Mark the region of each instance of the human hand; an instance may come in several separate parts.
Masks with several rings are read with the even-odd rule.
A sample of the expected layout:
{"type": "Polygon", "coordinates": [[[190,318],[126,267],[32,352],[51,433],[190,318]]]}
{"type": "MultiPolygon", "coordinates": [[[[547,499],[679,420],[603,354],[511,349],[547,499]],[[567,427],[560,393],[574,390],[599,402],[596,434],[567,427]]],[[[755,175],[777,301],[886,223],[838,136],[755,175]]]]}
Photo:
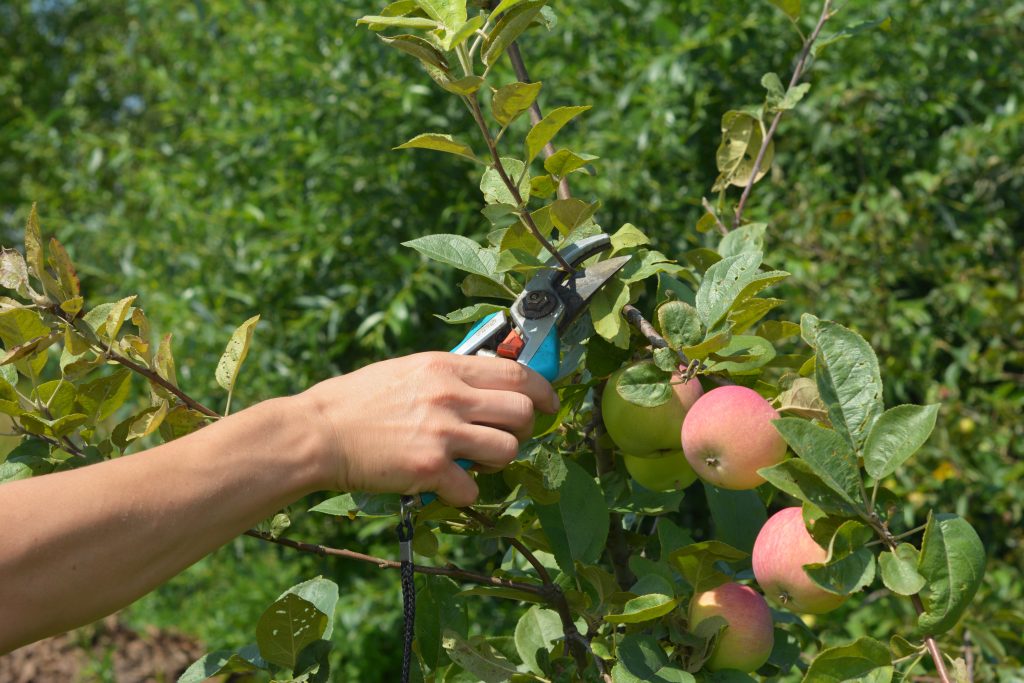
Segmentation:
{"type": "Polygon", "coordinates": [[[460,457],[472,461],[480,471],[496,471],[515,459],[520,444],[531,437],[535,409],[550,413],[558,410],[558,399],[549,383],[535,372],[512,360],[429,352],[376,363],[349,374],[323,381],[295,398],[308,402],[307,412],[320,435],[318,451],[328,476],[323,486],[347,491],[392,492],[409,494],[432,490],[452,505],[463,506],[475,502],[479,490],[472,477],[454,461],[460,457]]]}

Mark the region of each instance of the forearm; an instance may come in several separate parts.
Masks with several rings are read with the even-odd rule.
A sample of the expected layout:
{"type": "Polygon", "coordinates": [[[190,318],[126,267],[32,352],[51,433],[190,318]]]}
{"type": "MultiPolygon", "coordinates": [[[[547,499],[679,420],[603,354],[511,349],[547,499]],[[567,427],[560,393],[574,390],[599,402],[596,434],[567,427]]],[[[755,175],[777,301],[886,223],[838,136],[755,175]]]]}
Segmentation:
{"type": "Polygon", "coordinates": [[[0,653],[27,642],[89,622],[132,602],[262,519],[304,495],[327,485],[328,479],[306,412],[291,399],[275,399],[224,419],[193,434],[142,453],[67,472],[0,485],[0,515],[4,547],[0,553],[0,653]]]}

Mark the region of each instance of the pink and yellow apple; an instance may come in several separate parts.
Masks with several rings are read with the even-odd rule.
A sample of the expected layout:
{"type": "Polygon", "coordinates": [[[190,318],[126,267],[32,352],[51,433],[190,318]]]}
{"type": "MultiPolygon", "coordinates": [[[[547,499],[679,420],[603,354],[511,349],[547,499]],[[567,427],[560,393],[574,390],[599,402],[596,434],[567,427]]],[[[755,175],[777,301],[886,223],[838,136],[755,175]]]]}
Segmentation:
{"type": "Polygon", "coordinates": [[[710,671],[733,669],[748,673],[755,671],[767,661],[774,644],[774,629],[770,610],[764,598],[750,587],[736,583],[726,583],[711,590],[695,595],[690,602],[689,611],[690,630],[694,631],[702,621],[715,616],[722,617],[729,626],[723,631],[705,667],[710,671]]]}
{"type": "Polygon", "coordinates": [[[756,470],[777,464],[785,458],[787,445],[772,424],[772,420],[780,418],[778,412],[756,392],[743,386],[720,386],[699,397],[687,413],[681,429],[681,442],[686,457],[700,478],[717,487],[735,490],[753,489],[765,481],[756,470]]]}
{"type": "MultiPolygon", "coordinates": [[[[619,394],[615,387],[619,377],[626,368],[614,372],[609,378],[602,394],[602,414],[605,427],[609,435],[618,447],[624,452],[639,456],[650,455],[663,450],[663,455],[681,448],[680,429],[687,411],[704,392],[696,379],[683,383],[672,383],[673,395],[664,403],[655,407],[646,407],[629,402],[619,394]]],[[[672,381],[679,382],[679,376],[673,376],[672,381]]]]}
{"type": "Polygon", "coordinates": [[[646,457],[627,455],[622,455],[627,470],[633,479],[646,488],[655,491],[670,491],[681,490],[687,487],[695,481],[697,477],[694,471],[680,449],[657,457],[646,457]]]}
{"type": "Polygon", "coordinates": [[[752,553],[752,565],[757,582],[770,600],[794,612],[816,614],[822,614],[838,608],[848,597],[831,593],[816,585],[804,571],[803,565],[824,562],[827,557],[827,551],[816,543],[806,528],[800,507],[789,507],[778,512],[768,519],[757,536],[752,553]]]}

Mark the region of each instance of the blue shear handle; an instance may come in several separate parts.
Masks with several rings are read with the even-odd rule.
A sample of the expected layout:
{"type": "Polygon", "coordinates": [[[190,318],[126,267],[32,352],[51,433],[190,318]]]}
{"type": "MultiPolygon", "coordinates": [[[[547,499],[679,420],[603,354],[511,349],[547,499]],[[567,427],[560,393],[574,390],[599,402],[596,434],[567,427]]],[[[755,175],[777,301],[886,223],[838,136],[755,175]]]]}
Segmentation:
{"type": "MultiPolygon", "coordinates": [[[[552,328],[541,344],[537,352],[527,366],[537,372],[551,383],[558,377],[560,363],[559,359],[560,351],[560,343],[556,328],[552,328]]],[[[496,314],[490,314],[474,326],[466,335],[463,340],[464,341],[474,334],[496,314]]],[[[426,505],[435,500],[437,495],[431,492],[425,492],[420,494],[422,504],[426,505]]],[[[461,467],[468,470],[474,463],[468,459],[460,458],[455,461],[461,467]]]]}

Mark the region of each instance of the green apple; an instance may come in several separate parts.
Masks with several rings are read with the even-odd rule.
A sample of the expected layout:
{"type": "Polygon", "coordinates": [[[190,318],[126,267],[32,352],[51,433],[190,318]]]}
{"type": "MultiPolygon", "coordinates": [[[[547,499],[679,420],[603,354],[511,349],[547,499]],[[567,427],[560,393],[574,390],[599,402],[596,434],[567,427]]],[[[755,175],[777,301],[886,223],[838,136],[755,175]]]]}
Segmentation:
{"type": "Polygon", "coordinates": [[[633,479],[646,488],[655,491],[668,491],[681,490],[687,487],[695,481],[697,477],[694,471],[680,449],[657,457],[643,457],[623,454],[623,459],[627,470],[633,479]]]}
{"type": "Polygon", "coordinates": [[[687,413],[681,432],[681,442],[686,457],[700,478],[717,487],[734,490],[752,489],[765,482],[756,470],[777,464],[784,459],[787,449],[785,442],[771,423],[780,416],[768,401],[747,387],[729,385],[718,387],[701,396],[687,413]]]}
{"type": "Polygon", "coordinates": [[[609,377],[602,395],[602,416],[606,430],[617,446],[624,452],[639,456],[648,456],[659,451],[669,452],[681,450],[680,429],[687,411],[704,392],[696,379],[681,384],[677,375],[672,377],[673,394],[667,402],[655,407],[646,407],[629,402],[619,394],[615,387],[619,377],[626,368],[621,368],[609,377]]]}
{"type": "Polygon", "coordinates": [[[752,553],[753,570],[757,581],[769,600],[797,613],[822,614],[833,610],[840,606],[848,597],[828,592],[813,582],[803,569],[803,565],[824,562],[828,556],[826,550],[817,544],[806,528],[800,507],[790,507],[777,512],[764,524],[755,541],[752,553]]]}
{"type": "Polygon", "coordinates": [[[703,621],[712,617],[722,617],[728,625],[720,636],[705,666],[709,671],[733,669],[748,673],[755,671],[767,661],[774,644],[774,628],[770,609],[764,598],[750,587],[736,583],[727,583],[708,591],[697,594],[691,599],[689,610],[690,631],[695,631],[703,621]]]}

